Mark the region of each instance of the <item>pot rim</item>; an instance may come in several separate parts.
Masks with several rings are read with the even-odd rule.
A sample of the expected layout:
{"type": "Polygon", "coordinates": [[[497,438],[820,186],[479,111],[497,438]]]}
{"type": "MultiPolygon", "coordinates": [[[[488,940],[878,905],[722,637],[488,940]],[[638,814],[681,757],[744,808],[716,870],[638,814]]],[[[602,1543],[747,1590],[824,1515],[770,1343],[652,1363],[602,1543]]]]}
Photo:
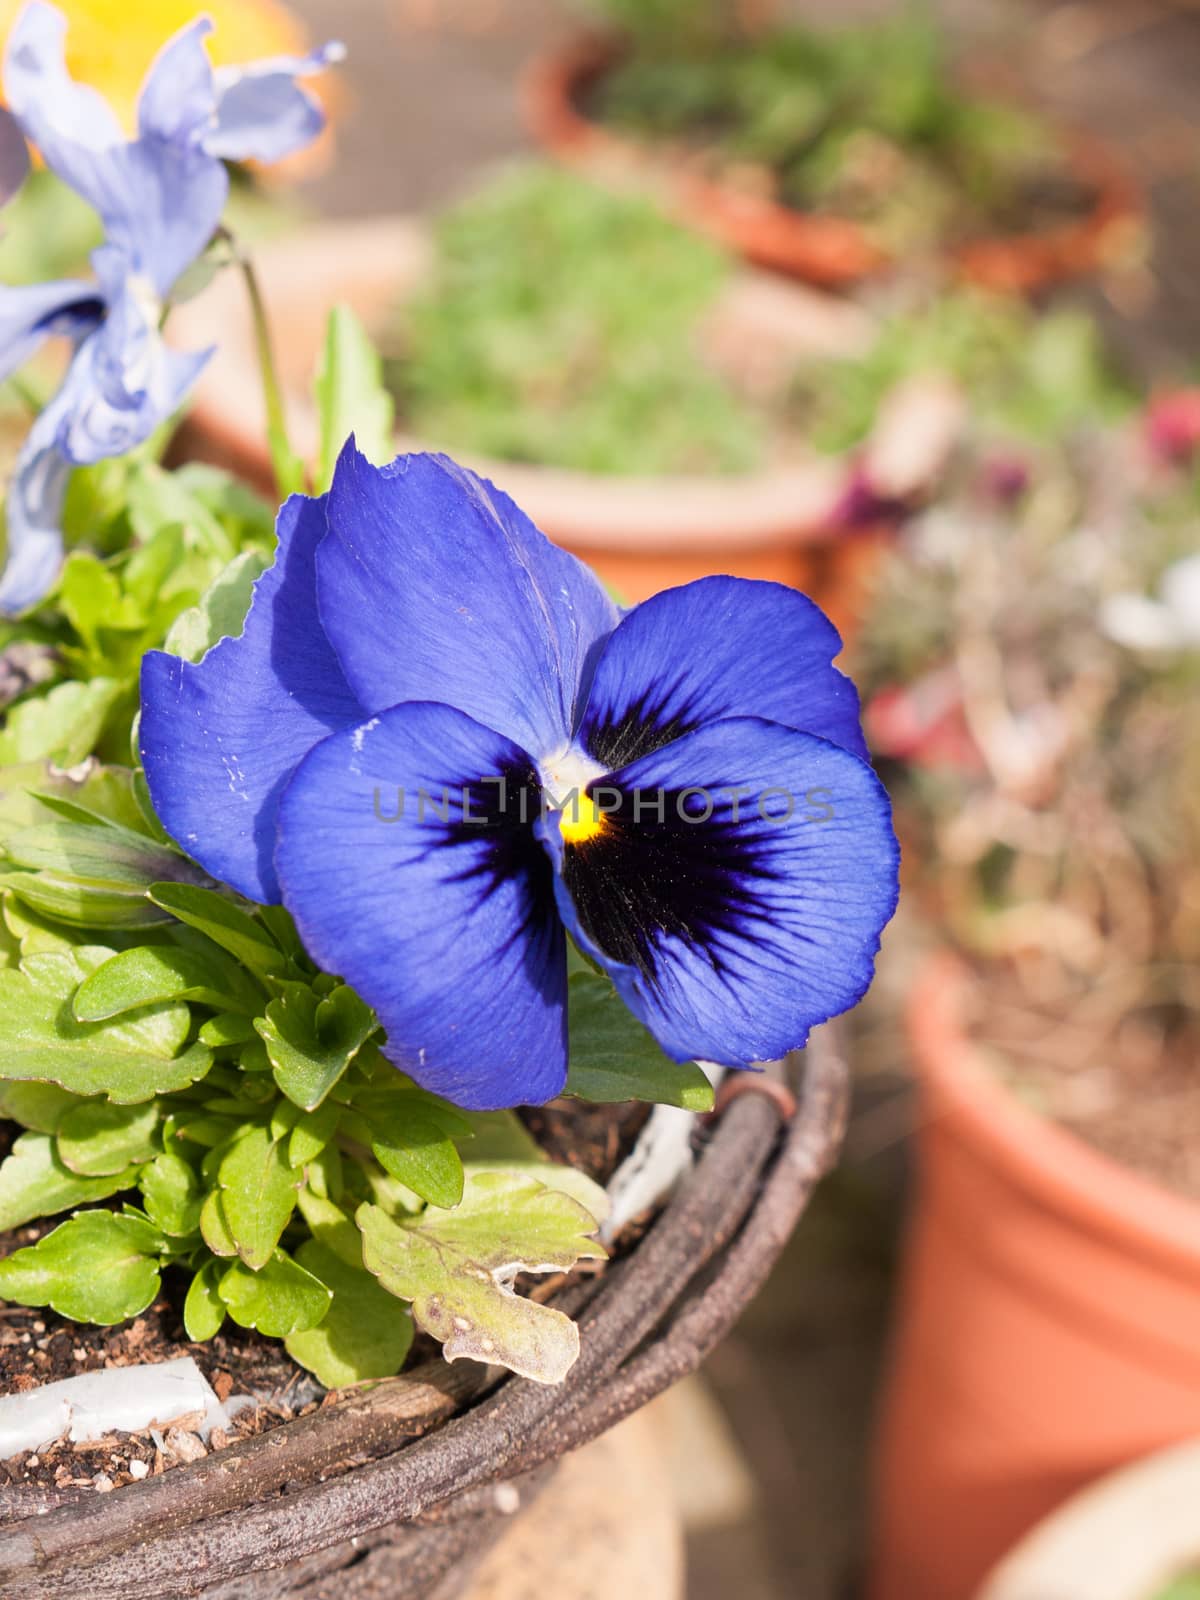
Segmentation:
{"type": "Polygon", "coordinates": [[[1073,1497],[1025,1536],[991,1573],[975,1600],[1143,1600],[1160,1585],[1200,1561],[1200,1534],[1197,1530],[1196,1506],[1200,1499],[1200,1441],[1192,1440],[1150,1456],[1106,1476],[1073,1497]]]}
{"type": "MultiPolygon", "coordinates": [[[[987,233],[939,250],[967,280],[1000,292],[1024,293],[1091,273],[1103,265],[1110,236],[1145,219],[1146,203],[1136,177],[1105,140],[1088,131],[1060,125],[1060,142],[1078,179],[1096,189],[1095,202],[1082,217],[1045,228],[1007,234],[987,233]]],[[[741,193],[719,179],[660,173],[693,224],[737,245],[763,264],[833,287],[848,287],[895,263],[895,257],[873,243],[862,225],[844,216],[802,212],[771,199],[741,193]],[[759,237],[759,230],[768,228],[772,238],[759,237]]],[[[538,141],[562,159],[625,169],[654,162],[649,143],[612,131],[578,110],[572,93],[603,73],[623,52],[618,34],[582,30],[538,53],[527,69],[521,87],[525,122],[538,141]]]]}
{"type": "Polygon", "coordinates": [[[1167,1271],[1193,1279],[1200,1275],[1200,1205],[1173,1193],[1087,1145],[1082,1139],[1023,1105],[993,1072],[964,1026],[970,972],[962,957],[945,949],[928,957],[913,986],[907,1008],[907,1028],[915,1069],[931,1113],[931,1131],[952,1118],[956,1136],[970,1147],[973,1154],[1038,1205],[1066,1216],[1081,1229],[1157,1260],[1167,1271]]]}
{"type": "MultiPolygon", "coordinates": [[[[738,476],[611,477],[563,469],[502,462],[463,452],[457,458],[509,493],[540,527],[586,549],[654,551],[791,547],[853,537],[837,530],[834,518],[845,485],[846,459],[813,456],[796,464],[738,476]]],[[[277,329],[295,333],[289,308],[316,291],[331,307],[340,300],[385,304],[412,292],[430,260],[429,230],[418,218],[396,215],[316,223],[255,250],[253,260],[277,329]],[[302,260],[302,278],[289,265],[302,260]]],[[[171,338],[185,347],[216,343],[216,351],[195,385],[190,416],[240,469],[264,483],[269,477],[260,382],[242,284],[228,272],[171,315],[171,338]]],[[[812,291],[742,268],[730,298],[730,317],[744,317],[747,335],[766,343],[774,320],[795,317],[788,333],[800,347],[804,328],[825,313],[842,320],[828,335],[850,346],[864,335],[870,319],[836,302],[824,307],[812,291]]],[[[284,381],[284,397],[295,447],[305,460],[316,456],[317,413],[306,387],[284,381]]],[[[422,442],[397,431],[394,441],[400,450],[423,449],[422,442]]]]}

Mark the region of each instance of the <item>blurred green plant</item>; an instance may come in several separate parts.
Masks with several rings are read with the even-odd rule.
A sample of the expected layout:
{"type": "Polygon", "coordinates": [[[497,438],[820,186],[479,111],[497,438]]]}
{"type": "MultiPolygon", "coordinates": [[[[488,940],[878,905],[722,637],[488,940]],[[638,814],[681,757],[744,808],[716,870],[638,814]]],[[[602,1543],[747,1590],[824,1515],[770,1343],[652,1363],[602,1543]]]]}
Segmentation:
{"type": "Polygon", "coordinates": [[[867,353],[853,359],[810,364],[796,374],[790,408],[795,426],[816,448],[831,452],[847,451],[867,438],[884,397],[906,378],[935,371],[955,379],[969,398],[972,428],[977,437],[1008,436],[1024,441],[1063,439],[1076,429],[1111,423],[1132,409],[1133,395],[1111,365],[1094,320],[1081,310],[1057,310],[1038,315],[1022,303],[968,288],[939,295],[927,304],[889,314],[867,353]]]}
{"type": "Polygon", "coordinates": [[[700,325],[725,284],[729,264],[716,248],[665,220],[646,199],[611,193],[553,168],[531,165],[513,169],[444,215],[436,230],[437,263],[432,287],[404,308],[387,374],[403,421],[412,432],[440,446],[517,461],[610,474],[748,471],[758,463],[765,447],[766,423],[703,358],[700,325]]]}
{"type": "Polygon", "coordinates": [[[592,108],[601,119],[642,137],[679,142],[701,159],[726,169],[752,168],[768,176],[782,202],[854,218],[886,249],[898,252],[1077,213],[1088,200],[1045,121],[1011,104],[958,87],[949,59],[944,28],[928,6],[916,4],[867,25],[826,28],[745,25],[735,5],[660,2],[643,8],[626,0],[596,0],[595,8],[628,40],[628,49],[592,90],[592,108]]]}
{"type": "Polygon", "coordinates": [[[1152,1600],[1200,1600],[1200,1571],[1176,1578],[1154,1596],[1152,1600]]]}

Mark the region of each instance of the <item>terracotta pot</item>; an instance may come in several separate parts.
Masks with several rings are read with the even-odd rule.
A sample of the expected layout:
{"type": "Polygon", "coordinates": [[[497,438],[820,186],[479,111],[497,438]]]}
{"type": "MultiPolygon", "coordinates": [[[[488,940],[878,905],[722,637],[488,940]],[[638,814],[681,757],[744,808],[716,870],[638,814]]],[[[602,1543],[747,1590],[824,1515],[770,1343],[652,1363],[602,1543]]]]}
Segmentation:
{"type": "MultiPolygon", "coordinates": [[[[805,213],[715,179],[698,176],[670,159],[661,160],[646,146],[591,121],[578,109],[582,95],[619,57],[619,46],[603,36],[584,36],[535,59],[522,85],[525,119],[534,136],[558,158],[601,174],[642,172],[681,217],[756,264],[830,289],[848,287],[894,264],[857,222],[841,217],[805,213]]],[[[1144,221],[1145,209],[1139,187],[1117,156],[1098,140],[1073,133],[1062,137],[1075,175],[1097,193],[1094,206],[1084,217],[1041,232],[980,239],[949,251],[951,262],[966,280],[1001,293],[1029,293],[1100,271],[1126,249],[1131,233],[1144,221]]]]}
{"type": "MultiPolygon", "coordinates": [[[[890,527],[886,524],[846,533],[833,530],[848,468],[843,461],[814,455],[746,477],[623,478],[465,458],[515,499],[547,534],[585,559],[628,602],[711,573],[728,573],[792,584],[815,597],[844,629],[855,620],[864,583],[890,527]]],[[[382,324],[426,277],[433,256],[429,233],[419,221],[393,218],[319,226],[268,245],[254,257],[274,326],[293,444],[306,460],[316,454],[317,415],[309,392],[329,310],[337,302],[349,303],[369,326],[382,324]]],[[[217,344],[217,352],[200,379],[181,444],[187,454],[231,467],[266,492],[273,492],[260,381],[244,286],[231,271],[173,314],[172,340],[189,347],[217,344]]],[[[713,347],[738,350],[741,361],[766,370],[804,355],[857,352],[870,337],[871,323],[857,309],[747,270],[736,277],[712,316],[713,347]]],[[[429,447],[398,435],[397,449],[429,447]]]]}
{"type": "Polygon", "coordinates": [[[955,959],[943,956],[931,961],[912,993],[908,1025],[921,1092],[917,1197],[908,1246],[876,1460],[876,1503],[871,1600],[969,1600],[987,1571],[1022,1534],[1089,1481],[1144,1454],[1200,1432],[1200,1208],[1127,1171],[1021,1105],[992,1074],[965,1031],[966,973],[955,959]]]}
{"type": "Polygon", "coordinates": [[[991,1576],[977,1600],[1150,1600],[1178,1575],[1200,1567],[1200,1444],[1194,1442],[1157,1454],[1109,1477],[1075,1497],[1024,1540],[991,1576]]]}

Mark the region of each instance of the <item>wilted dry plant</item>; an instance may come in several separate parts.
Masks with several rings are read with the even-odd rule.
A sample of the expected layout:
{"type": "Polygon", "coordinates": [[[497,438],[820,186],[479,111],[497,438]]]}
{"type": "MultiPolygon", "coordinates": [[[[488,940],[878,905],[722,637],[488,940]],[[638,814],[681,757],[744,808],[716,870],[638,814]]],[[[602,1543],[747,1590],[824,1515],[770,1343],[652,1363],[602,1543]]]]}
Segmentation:
{"type": "Polygon", "coordinates": [[[1106,434],[1018,473],[975,461],[966,467],[954,493],[912,527],[907,546],[883,570],[857,665],[871,703],[867,721],[878,750],[898,761],[889,776],[906,842],[911,889],[951,941],[988,971],[988,991],[978,1032],[995,1043],[1086,1079],[1093,1095],[1097,1062],[1114,1100],[1129,1072],[1139,1079],[1200,1056],[1200,567],[1200,499],[1185,478],[1148,465],[1136,440],[1106,434]]]}

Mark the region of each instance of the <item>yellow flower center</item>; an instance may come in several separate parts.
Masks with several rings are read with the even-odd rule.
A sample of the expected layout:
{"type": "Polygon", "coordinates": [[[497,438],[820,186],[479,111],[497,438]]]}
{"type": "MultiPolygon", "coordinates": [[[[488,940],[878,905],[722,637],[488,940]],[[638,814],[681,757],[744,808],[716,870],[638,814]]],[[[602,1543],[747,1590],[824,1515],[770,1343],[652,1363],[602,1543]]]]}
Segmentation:
{"type": "Polygon", "coordinates": [[[576,845],[587,842],[601,833],[606,827],[605,815],[590,797],[580,792],[575,792],[562,809],[560,820],[560,829],[563,840],[569,844],[576,845]]]}

